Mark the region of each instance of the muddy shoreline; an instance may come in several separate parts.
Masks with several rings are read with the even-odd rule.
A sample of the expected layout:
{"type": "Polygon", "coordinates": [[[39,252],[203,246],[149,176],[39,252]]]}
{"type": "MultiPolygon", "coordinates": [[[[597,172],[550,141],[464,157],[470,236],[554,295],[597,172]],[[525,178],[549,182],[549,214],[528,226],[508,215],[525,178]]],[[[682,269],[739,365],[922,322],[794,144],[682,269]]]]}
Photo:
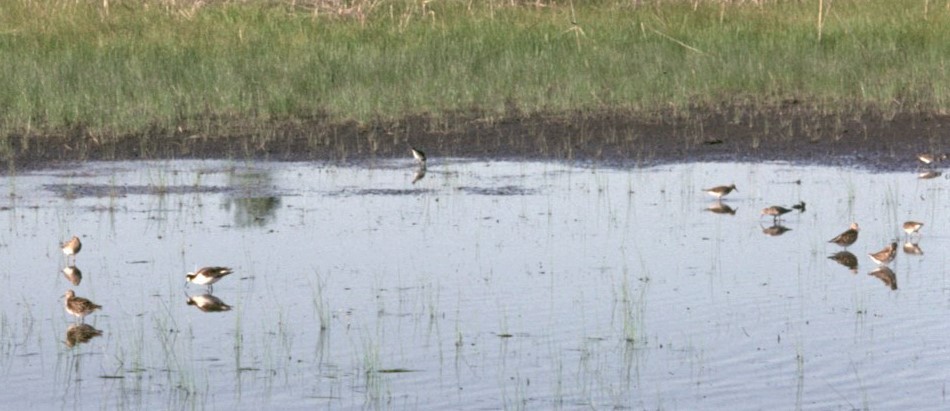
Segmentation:
{"type": "Polygon", "coordinates": [[[723,107],[647,113],[613,109],[594,112],[523,115],[514,110],[498,117],[481,113],[456,113],[437,117],[420,115],[368,124],[331,121],[325,117],[264,121],[217,117],[183,121],[175,128],[155,127],[133,135],[101,136],[80,125],[66,130],[9,134],[5,138],[4,149],[9,171],[56,167],[79,161],[174,159],[251,159],[275,161],[326,161],[344,163],[408,157],[410,144],[425,150],[431,158],[448,157],[487,159],[572,161],[610,166],[647,166],[679,162],[784,161],[793,163],[860,167],[883,171],[915,169],[917,152],[945,152],[945,134],[950,127],[950,115],[930,112],[873,110],[845,113],[826,113],[791,101],[776,107],[723,107]]]}

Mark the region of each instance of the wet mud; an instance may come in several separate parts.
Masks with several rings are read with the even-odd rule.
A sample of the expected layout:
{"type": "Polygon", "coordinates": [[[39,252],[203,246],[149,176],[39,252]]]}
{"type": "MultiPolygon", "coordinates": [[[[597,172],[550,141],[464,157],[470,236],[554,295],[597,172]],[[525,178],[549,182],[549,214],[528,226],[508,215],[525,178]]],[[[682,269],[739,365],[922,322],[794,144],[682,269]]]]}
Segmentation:
{"type": "Polygon", "coordinates": [[[439,116],[418,115],[395,120],[380,120],[366,124],[333,121],[326,117],[264,121],[220,117],[185,121],[173,128],[155,127],[134,135],[102,136],[80,125],[61,131],[8,134],[3,144],[8,170],[48,168],[85,160],[189,159],[239,159],[281,161],[325,161],[344,163],[410,157],[410,145],[425,150],[430,160],[445,157],[482,159],[575,161],[621,166],[645,166],[678,162],[783,161],[800,164],[856,166],[885,171],[918,168],[916,153],[947,150],[944,135],[950,127],[950,114],[916,111],[874,110],[828,113],[791,100],[774,108],[731,106],[648,112],[614,109],[591,112],[556,113],[524,115],[513,109],[503,116],[480,113],[457,113],[439,116]]]}

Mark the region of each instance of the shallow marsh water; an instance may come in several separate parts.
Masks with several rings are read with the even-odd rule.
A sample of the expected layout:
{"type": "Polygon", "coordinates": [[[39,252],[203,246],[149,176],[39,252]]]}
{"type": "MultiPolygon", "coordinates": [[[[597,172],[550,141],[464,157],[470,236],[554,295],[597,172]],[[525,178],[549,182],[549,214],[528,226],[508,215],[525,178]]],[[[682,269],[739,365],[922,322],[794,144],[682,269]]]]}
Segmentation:
{"type": "Polygon", "coordinates": [[[639,169],[609,169],[553,163],[432,161],[419,181],[415,164],[409,160],[345,166],[309,163],[171,162],[93,163],[3,177],[9,195],[0,200],[0,281],[5,296],[0,302],[0,402],[14,410],[28,407],[78,409],[481,409],[620,408],[643,409],[761,409],[946,408],[950,290],[947,277],[948,179],[918,180],[916,173],[874,173],[862,170],[771,164],[688,164],[639,169]],[[912,219],[926,222],[916,243],[923,254],[900,253],[891,265],[896,285],[869,274],[877,267],[866,255],[894,240],[906,242],[899,223],[912,219]],[[185,303],[206,288],[184,284],[184,275],[201,265],[228,265],[237,272],[215,285],[213,295],[232,309],[207,313],[185,303]],[[84,320],[102,335],[80,335],[60,298],[68,288],[104,307],[84,320]],[[853,220],[862,226],[858,242],[848,248],[859,262],[856,272],[826,257],[843,249],[827,242],[853,220]],[[758,214],[763,206],[790,204],[805,200],[806,212],[786,214],[782,225],[790,229],[778,237],[763,234],[773,221],[758,214]],[[61,273],[67,262],[57,243],[77,233],[85,245],[75,260],[83,279],[75,286],[61,273]],[[701,189],[734,181],[739,188],[714,213],[718,204],[701,189]]]}

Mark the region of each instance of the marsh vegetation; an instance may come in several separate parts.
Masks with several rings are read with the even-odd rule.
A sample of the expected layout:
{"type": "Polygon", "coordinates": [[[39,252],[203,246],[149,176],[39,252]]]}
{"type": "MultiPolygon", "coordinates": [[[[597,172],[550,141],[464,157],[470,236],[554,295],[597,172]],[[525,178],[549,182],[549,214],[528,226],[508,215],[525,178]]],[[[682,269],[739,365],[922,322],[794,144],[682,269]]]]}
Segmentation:
{"type": "Polygon", "coordinates": [[[715,409],[747,404],[755,408],[940,408],[946,384],[939,368],[949,349],[935,341],[945,318],[946,181],[941,164],[916,166],[916,152],[946,153],[942,137],[947,126],[950,1],[541,1],[279,0],[271,1],[115,0],[102,2],[13,0],[0,3],[0,154],[6,160],[0,246],[0,368],[0,402],[14,408],[396,408],[417,409],[580,408],[715,409]],[[236,272],[210,289],[183,287],[183,274],[205,265],[232,266],[236,272]],[[68,317],[59,298],[68,287],[103,306],[78,322],[68,317]],[[888,267],[875,267],[864,255],[898,239],[902,249],[888,267]],[[861,221],[861,239],[843,249],[826,241],[853,221],[861,221]],[[83,253],[65,261],[57,243],[75,233],[83,238],[83,253]],[[715,202],[701,188],[732,182],[743,190],[715,202]],[[901,239],[900,222],[911,218],[927,222],[921,234],[901,239]],[[809,204],[776,218],[758,216],[763,206],[809,204]],[[77,162],[212,157],[220,161],[77,162]],[[411,145],[428,152],[425,163],[412,159],[411,145]],[[874,170],[806,165],[867,165],[874,170]],[[569,159],[577,162],[532,162],[523,159],[569,159]]]}
{"type": "MultiPolygon", "coordinates": [[[[506,151],[504,124],[518,123],[531,138],[514,146],[555,153],[558,158],[610,156],[620,146],[645,138],[643,122],[672,120],[677,147],[690,147],[745,129],[756,131],[743,145],[757,150],[775,134],[796,142],[875,136],[864,120],[906,119],[901,125],[917,125],[944,115],[950,101],[946,56],[950,53],[950,5],[945,1],[596,1],[592,2],[454,1],[272,1],[268,2],[128,1],[98,2],[16,0],[0,3],[0,126],[9,156],[55,139],[56,158],[117,158],[274,156],[301,150],[281,146],[283,140],[305,141],[307,149],[336,159],[402,153],[408,140],[419,133],[448,152],[454,140],[474,140],[467,130],[489,128],[484,137],[501,141],[472,151],[506,151]],[[588,150],[575,136],[613,141],[600,149],[588,150]],[[548,123],[576,128],[547,141],[548,123]],[[620,117],[638,118],[643,121],[599,127],[620,117]]],[[[625,157],[649,157],[651,148],[623,148],[625,157]]],[[[919,133],[932,144],[933,133],[919,133]]]]}

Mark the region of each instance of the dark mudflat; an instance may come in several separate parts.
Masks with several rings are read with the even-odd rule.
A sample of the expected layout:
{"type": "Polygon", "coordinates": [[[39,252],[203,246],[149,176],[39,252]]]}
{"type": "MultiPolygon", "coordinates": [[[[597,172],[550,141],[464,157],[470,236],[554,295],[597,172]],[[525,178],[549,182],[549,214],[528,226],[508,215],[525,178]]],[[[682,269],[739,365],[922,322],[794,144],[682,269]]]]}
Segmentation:
{"type": "Polygon", "coordinates": [[[944,136],[950,129],[950,116],[938,113],[874,110],[846,113],[827,113],[791,102],[775,107],[727,107],[644,113],[623,110],[523,115],[514,111],[500,117],[476,113],[458,113],[438,117],[420,116],[362,124],[315,118],[263,122],[234,118],[215,118],[190,121],[172,129],[157,127],[134,135],[100,136],[80,126],[57,132],[7,135],[6,139],[8,166],[14,169],[55,167],[74,161],[191,158],[227,158],[281,161],[305,161],[360,162],[377,159],[411,158],[409,144],[425,150],[430,158],[455,157],[486,159],[579,161],[612,166],[641,166],[694,161],[786,161],[794,163],[865,167],[876,170],[907,170],[918,166],[915,154],[923,152],[942,153],[947,148],[944,136]]]}

